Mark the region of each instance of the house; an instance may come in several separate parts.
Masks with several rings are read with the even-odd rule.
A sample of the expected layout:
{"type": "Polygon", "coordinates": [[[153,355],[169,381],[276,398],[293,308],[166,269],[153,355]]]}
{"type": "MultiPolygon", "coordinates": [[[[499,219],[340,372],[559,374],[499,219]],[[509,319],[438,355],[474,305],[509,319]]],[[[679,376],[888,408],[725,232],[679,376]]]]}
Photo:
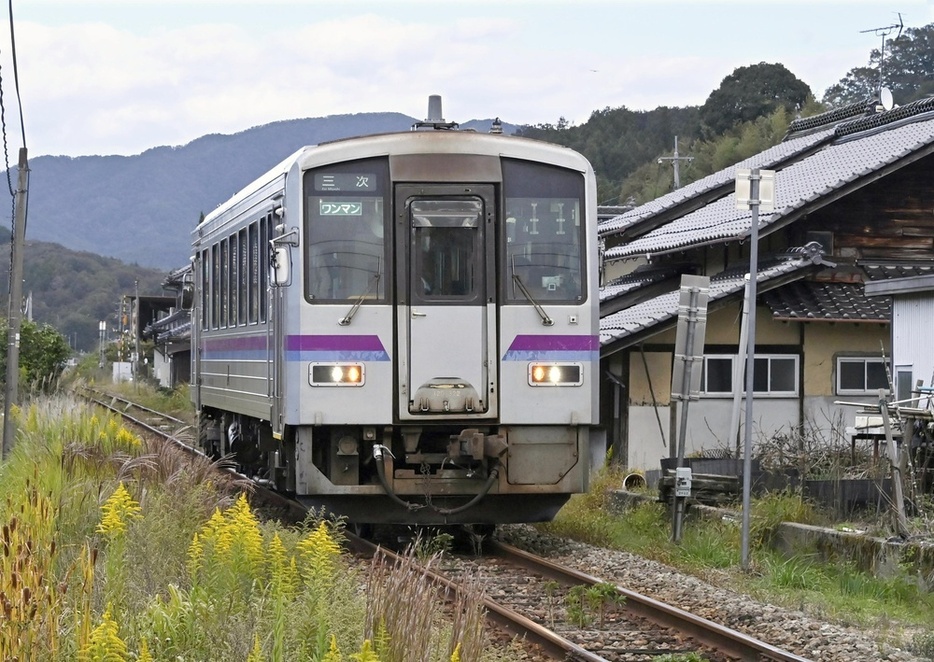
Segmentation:
{"type": "Polygon", "coordinates": [[[914,274],[907,274],[905,269],[898,270],[896,277],[869,282],[865,286],[866,296],[891,298],[892,312],[891,340],[892,352],[892,371],[896,390],[895,399],[901,402],[915,400],[912,405],[927,406],[930,397],[919,398],[915,391],[919,381],[922,388],[929,389],[934,385],[934,345],[929,334],[934,330],[934,265],[916,269],[914,274]]]}
{"type": "Polygon", "coordinates": [[[730,432],[737,388],[742,389],[742,358],[739,354],[745,275],[749,269],[750,212],[736,209],[734,194],[737,168],[775,170],[775,211],[759,214],[759,267],[757,271],[755,386],[752,427],[754,440],[772,440],[771,448],[793,454],[809,443],[840,442],[854,412],[837,401],[874,402],[880,388],[889,388],[891,303],[887,297],[867,297],[863,283],[934,264],[934,97],[886,111],[873,101],[793,122],[785,141],[738,164],[600,223],[607,283],[601,294],[601,367],[604,375],[600,417],[615,455],[631,468],[656,468],[660,459],[674,455],[672,430],[678,429],[670,397],[679,281],[682,273],[710,276],[710,294],[699,400],[690,403],[686,453],[734,452],[738,440],[730,432]]]}
{"type": "Polygon", "coordinates": [[[162,309],[158,317],[147,324],[141,332],[141,338],[153,341],[153,376],[162,387],[172,388],[181,383],[189,383],[191,374],[191,324],[190,305],[186,305],[184,298],[190,295],[191,265],[187,265],[170,273],[162,283],[163,289],[175,292],[175,296],[168,298],[169,303],[162,309]]]}

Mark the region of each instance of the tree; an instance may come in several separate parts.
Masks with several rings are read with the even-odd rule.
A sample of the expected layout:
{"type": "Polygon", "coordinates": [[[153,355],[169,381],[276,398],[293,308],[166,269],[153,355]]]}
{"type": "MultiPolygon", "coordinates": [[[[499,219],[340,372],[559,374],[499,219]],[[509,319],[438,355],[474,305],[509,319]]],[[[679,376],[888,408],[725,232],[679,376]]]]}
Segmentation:
{"type": "Polygon", "coordinates": [[[883,61],[881,49],[873,49],[870,53],[868,66],[855,67],[848,72],[845,77],[825,91],[823,102],[833,107],[837,107],[874,98],[880,85],[888,87],[897,103],[904,104],[934,93],[934,23],[920,28],[910,28],[896,38],[886,41],[886,53],[883,61]]]}
{"type": "Polygon", "coordinates": [[[700,111],[701,119],[706,128],[709,137],[721,134],[739,123],[754,121],[760,117],[769,115],[780,107],[784,107],[787,112],[792,115],[806,104],[811,93],[810,88],[781,64],[762,63],[737,68],[721,82],[720,86],[710,94],[700,111]]]}
{"type": "MultiPolygon", "coordinates": [[[[47,324],[40,325],[28,320],[22,320],[19,352],[20,383],[44,390],[48,390],[61,374],[67,360],[72,353],[64,336],[47,324]]],[[[5,382],[7,366],[8,326],[5,319],[0,324],[0,338],[3,344],[0,350],[0,377],[5,382]]]]}

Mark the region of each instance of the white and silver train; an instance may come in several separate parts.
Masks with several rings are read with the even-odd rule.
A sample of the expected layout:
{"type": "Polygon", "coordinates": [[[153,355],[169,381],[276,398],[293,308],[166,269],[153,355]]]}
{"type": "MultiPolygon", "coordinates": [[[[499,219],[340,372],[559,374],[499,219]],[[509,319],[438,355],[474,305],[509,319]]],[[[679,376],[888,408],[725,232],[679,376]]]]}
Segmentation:
{"type": "Polygon", "coordinates": [[[407,132],[347,139],[301,149],[206,216],[194,232],[192,265],[195,278],[192,347],[192,390],[203,448],[216,456],[232,455],[241,468],[312,506],[322,507],[355,523],[488,524],[550,520],[571,494],[587,490],[590,426],[596,423],[599,355],[595,176],[586,158],[567,148],[517,137],[462,131],[440,119],[440,98],[431,97],[428,119],[407,132]]]}

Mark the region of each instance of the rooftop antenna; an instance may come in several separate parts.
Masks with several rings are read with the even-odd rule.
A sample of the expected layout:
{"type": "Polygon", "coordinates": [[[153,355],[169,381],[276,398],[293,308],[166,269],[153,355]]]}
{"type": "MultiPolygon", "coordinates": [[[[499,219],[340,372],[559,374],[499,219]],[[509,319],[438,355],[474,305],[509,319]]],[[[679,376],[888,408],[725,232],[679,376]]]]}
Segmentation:
{"type": "Polygon", "coordinates": [[[860,31],[861,34],[870,33],[880,36],[882,41],[880,53],[879,76],[878,88],[876,89],[877,95],[881,95],[881,91],[883,87],[883,81],[885,38],[897,29],[898,33],[895,38],[896,39],[900,37],[904,26],[901,13],[898,12],[899,23],[860,31]]]}

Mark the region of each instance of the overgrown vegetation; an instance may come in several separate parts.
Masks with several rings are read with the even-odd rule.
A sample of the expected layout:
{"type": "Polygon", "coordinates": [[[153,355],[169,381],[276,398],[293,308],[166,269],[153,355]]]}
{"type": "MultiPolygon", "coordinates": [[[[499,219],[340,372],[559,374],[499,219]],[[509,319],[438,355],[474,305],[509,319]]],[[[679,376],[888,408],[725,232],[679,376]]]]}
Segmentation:
{"type": "Polygon", "coordinates": [[[671,541],[670,506],[654,501],[646,501],[628,508],[624,513],[615,513],[608,503],[610,493],[622,483],[622,473],[606,468],[596,476],[588,493],[574,496],[552,523],[541,525],[546,532],[570,537],[593,544],[628,551],[703,576],[712,572],[729,574],[731,585],[765,600],[855,625],[872,627],[882,634],[900,635],[900,628],[919,630],[910,646],[917,651],[931,646],[934,631],[929,628],[934,619],[934,595],[925,589],[924,582],[907,569],[893,577],[878,578],[858,569],[851,563],[821,563],[815,550],[802,549],[793,557],[787,558],[772,550],[770,543],[779,523],[787,521],[810,523],[817,522],[821,514],[798,494],[791,492],[768,494],[753,501],[750,537],[751,573],[743,573],[740,568],[741,534],[739,522],[724,519],[710,520],[687,516],[680,545],[671,541]]]}
{"type": "Polygon", "coordinates": [[[421,585],[414,565],[403,587],[383,589],[378,565],[371,569],[369,600],[360,592],[366,581],[340,554],[341,524],[312,515],[297,528],[259,522],[238,482],[221,477],[207,461],[194,461],[163,445],[151,446],[122,426],[118,418],[99,415],[69,397],[42,398],[17,413],[18,439],[12,454],[0,467],[0,620],[0,660],[228,660],[401,661],[400,647],[415,646],[426,662],[491,659],[479,625],[482,615],[473,596],[457,609],[454,624],[443,628],[434,596],[421,585]],[[418,614],[417,622],[398,623],[386,604],[401,597],[395,613],[418,614]]]}

